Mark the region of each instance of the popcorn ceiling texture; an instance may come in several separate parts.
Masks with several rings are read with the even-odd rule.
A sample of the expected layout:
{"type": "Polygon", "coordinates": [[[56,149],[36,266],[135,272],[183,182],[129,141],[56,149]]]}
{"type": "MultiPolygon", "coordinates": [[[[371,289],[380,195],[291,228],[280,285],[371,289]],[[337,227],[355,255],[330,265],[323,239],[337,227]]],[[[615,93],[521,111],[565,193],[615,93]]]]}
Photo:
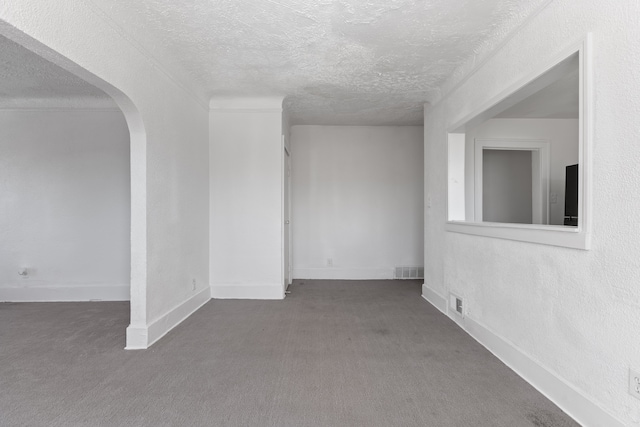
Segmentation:
{"type": "Polygon", "coordinates": [[[150,0],[134,2],[122,0],[90,1],[107,15],[152,55],[172,69],[184,69],[206,96],[254,96],[277,95],[286,96],[285,107],[291,114],[291,124],[423,124],[423,103],[440,99],[439,87],[495,33],[501,36],[546,1],[487,0],[480,2],[473,0],[372,0],[368,1],[250,0],[193,1],[188,4],[169,0],[150,0]]]}

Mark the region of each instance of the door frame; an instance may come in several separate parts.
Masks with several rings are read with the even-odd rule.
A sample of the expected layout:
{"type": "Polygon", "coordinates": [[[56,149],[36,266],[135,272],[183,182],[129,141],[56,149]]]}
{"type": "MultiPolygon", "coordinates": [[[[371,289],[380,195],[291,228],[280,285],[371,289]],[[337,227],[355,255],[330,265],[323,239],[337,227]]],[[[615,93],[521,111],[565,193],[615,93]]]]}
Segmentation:
{"type": "Polygon", "coordinates": [[[532,155],[532,224],[549,224],[549,141],[540,139],[485,139],[477,138],[475,141],[474,164],[475,177],[474,182],[474,213],[475,221],[483,222],[483,150],[531,151],[532,155]]]}
{"type": "Polygon", "coordinates": [[[290,221],[291,217],[291,153],[289,148],[286,143],[286,137],[283,133],[282,138],[282,230],[282,270],[283,292],[287,290],[288,286],[292,283],[292,242],[290,221]]]}

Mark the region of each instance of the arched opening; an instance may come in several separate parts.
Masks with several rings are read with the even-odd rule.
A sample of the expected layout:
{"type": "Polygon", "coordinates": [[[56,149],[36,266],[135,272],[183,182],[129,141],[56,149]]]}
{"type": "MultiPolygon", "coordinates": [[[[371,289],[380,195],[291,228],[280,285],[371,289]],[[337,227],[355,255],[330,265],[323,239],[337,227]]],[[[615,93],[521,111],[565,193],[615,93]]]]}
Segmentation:
{"type": "MultiPolygon", "coordinates": [[[[140,115],[132,101],[115,87],[33,39],[6,25],[0,25],[3,81],[0,85],[0,141],[0,156],[3,160],[0,195],[5,213],[0,224],[2,235],[0,269],[0,301],[57,301],[130,300],[130,330],[146,324],[146,133],[140,115]]],[[[139,348],[144,346],[139,339],[132,344],[128,333],[127,348],[139,348]]]]}

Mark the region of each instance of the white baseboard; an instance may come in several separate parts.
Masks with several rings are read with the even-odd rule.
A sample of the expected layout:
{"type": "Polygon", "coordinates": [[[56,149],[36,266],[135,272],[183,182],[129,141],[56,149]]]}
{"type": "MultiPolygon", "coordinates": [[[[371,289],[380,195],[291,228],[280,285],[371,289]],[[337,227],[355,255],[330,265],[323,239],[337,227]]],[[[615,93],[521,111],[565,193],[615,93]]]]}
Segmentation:
{"type": "Polygon", "coordinates": [[[426,284],[422,284],[422,297],[429,302],[436,308],[441,312],[447,316],[447,299],[443,297],[434,291],[429,288],[426,284]]]}
{"type": "Polygon", "coordinates": [[[284,289],[282,284],[266,284],[262,285],[256,284],[211,284],[211,296],[215,299],[246,299],[269,300],[280,300],[284,299],[284,289]]]}
{"type": "MultiPolygon", "coordinates": [[[[591,426],[624,427],[623,423],[616,419],[587,397],[580,391],[524,353],[513,344],[502,338],[472,318],[467,316],[459,322],[453,319],[464,330],[506,365],[580,424],[584,426],[591,426]]],[[[423,297],[440,311],[446,314],[447,306],[447,300],[423,285],[423,297]]]]}
{"type": "Polygon", "coordinates": [[[148,342],[148,329],[146,325],[136,325],[130,324],[126,330],[126,343],[125,350],[132,350],[147,349],[149,345],[148,342]]]}
{"type": "Polygon", "coordinates": [[[613,417],[571,385],[535,361],[511,343],[503,339],[478,322],[467,316],[464,320],[466,331],[499,359],[580,424],[586,426],[624,427],[623,423],[613,417]]]}
{"type": "Polygon", "coordinates": [[[0,302],[65,302],[88,301],[130,301],[130,285],[126,285],[75,286],[50,286],[14,287],[0,288],[0,302]]]}
{"type": "Polygon", "coordinates": [[[347,269],[327,267],[328,268],[299,268],[293,269],[293,278],[296,279],[321,280],[387,280],[394,279],[394,268],[364,269],[347,269]]]}
{"type": "Polygon", "coordinates": [[[127,342],[126,349],[130,350],[145,349],[149,347],[178,325],[210,300],[211,296],[209,288],[205,288],[147,325],[130,325],[127,329],[127,342]]]}

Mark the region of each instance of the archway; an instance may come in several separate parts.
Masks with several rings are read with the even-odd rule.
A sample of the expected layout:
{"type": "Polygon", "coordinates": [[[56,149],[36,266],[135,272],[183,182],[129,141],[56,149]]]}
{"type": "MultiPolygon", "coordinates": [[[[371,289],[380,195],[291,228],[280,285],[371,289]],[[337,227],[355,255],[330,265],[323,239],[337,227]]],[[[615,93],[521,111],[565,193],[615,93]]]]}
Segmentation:
{"type": "Polygon", "coordinates": [[[21,46],[27,50],[100,90],[113,99],[123,114],[129,131],[130,175],[130,325],[127,331],[127,348],[141,348],[146,347],[146,337],[137,336],[136,331],[146,328],[146,294],[147,272],[146,268],[147,252],[147,238],[146,223],[147,219],[146,204],[146,150],[147,138],[145,128],[140,114],[131,99],[116,87],[39,42],[0,20],[0,35],[21,46]]]}

